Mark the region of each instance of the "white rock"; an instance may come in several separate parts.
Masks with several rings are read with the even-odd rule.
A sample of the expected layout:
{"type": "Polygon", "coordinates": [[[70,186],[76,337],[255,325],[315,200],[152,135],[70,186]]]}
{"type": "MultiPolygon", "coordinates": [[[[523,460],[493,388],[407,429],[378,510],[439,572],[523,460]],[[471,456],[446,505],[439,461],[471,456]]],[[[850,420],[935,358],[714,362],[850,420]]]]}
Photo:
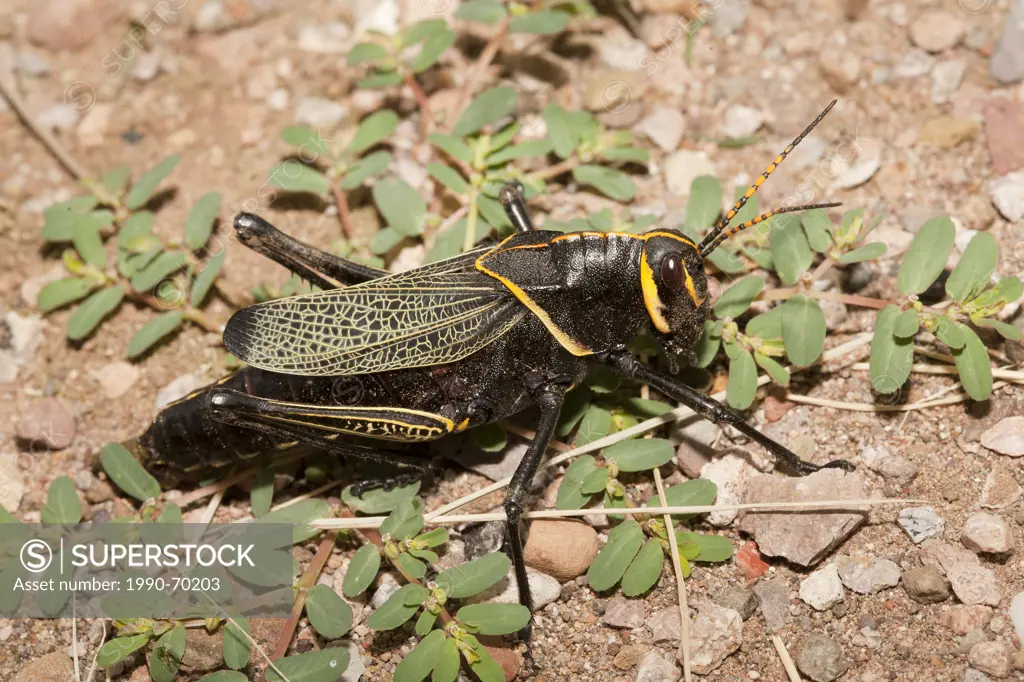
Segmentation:
{"type": "Polygon", "coordinates": [[[347,52],[349,48],[348,41],[351,35],[351,31],[347,24],[340,22],[330,22],[325,24],[315,25],[307,25],[300,28],[297,41],[299,49],[306,52],[322,54],[341,54],[347,52]]]}
{"type": "Polygon", "coordinates": [[[85,147],[94,147],[102,145],[105,141],[114,109],[112,103],[96,103],[85,115],[77,126],[76,134],[80,143],[85,147]]]}
{"type": "Polygon", "coordinates": [[[815,610],[822,611],[827,610],[844,599],[842,582],[840,578],[837,565],[833,563],[811,574],[800,583],[799,594],[801,599],[812,606],[815,610]]]}
{"type": "Polygon", "coordinates": [[[626,629],[636,629],[644,625],[647,619],[647,607],[645,602],[641,600],[629,599],[622,597],[615,597],[609,601],[603,619],[603,623],[611,627],[626,629]]]}
{"type": "Polygon", "coordinates": [[[987,476],[981,493],[980,504],[983,508],[996,509],[1004,509],[1015,503],[1024,493],[1024,489],[1017,482],[1013,474],[1008,468],[996,465],[987,476]]]}
{"type": "Polygon", "coordinates": [[[353,32],[357,35],[362,35],[371,30],[379,31],[387,35],[395,35],[399,28],[399,10],[398,3],[394,0],[358,0],[352,13],[357,19],[353,32]]]}
{"type": "Polygon", "coordinates": [[[1001,554],[1011,551],[1014,545],[1013,534],[1007,523],[1002,517],[984,512],[977,512],[968,517],[962,530],[961,539],[964,545],[975,552],[980,552],[1001,554]]]}
{"type": "Polygon", "coordinates": [[[635,682],[676,682],[682,673],[675,663],[666,659],[656,651],[651,650],[644,655],[637,668],[635,682]]]}
{"type": "Polygon", "coordinates": [[[654,643],[660,643],[670,642],[678,643],[680,639],[680,622],[678,609],[672,608],[668,608],[653,612],[647,621],[647,627],[651,630],[654,643]]]}
{"type": "Polygon", "coordinates": [[[968,605],[981,604],[997,606],[1001,599],[1001,590],[998,584],[994,571],[983,566],[974,566],[964,563],[959,563],[952,566],[947,575],[954,593],[961,602],[968,605]]]}
{"type": "Polygon", "coordinates": [[[1024,171],[1016,171],[1003,176],[989,184],[989,194],[993,204],[1002,216],[1011,222],[1016,222],[1024,218],[1024,171]]]}
{"type": "Polygon", "coordinates": [[[277,88],[270,92],[266,99],[268,108],[275,111],[283,111],[287,109],[290,99],[290,94],[285,88],[277,88]]]}
{"type": "Polygon", "coordinates": [[[897,78],[914,78],[922,76],[929,73],[932,69],[936,61],[936,59],[923,50],[915,48],[905,51],[900,61],[893,70],[893,76],[897,78]]]}
{"type": "Polygon", "coordinates": [[[664,164],[664,169],[667,187],[670,192],[681,197],[689,197],[690,187],[694,178],[703,175],[716,175],[714,166],[705,152],[690,150],[680,150],[667,157],[664,164]]]}
{"type": "Polygon", "coordinates": [[[161,410],[169,404],[186,396],[196,390],[206,385],[207,381],[197,374],[186,374],[176,378],[159,391],[156,398],[155,404],[156,410],[161,410]]]}
{"type": "MultiPolygon", "coordinates": [[[[701,477],[714,482],[717,487],[716,505],[733,505],[740,504],[743,499],[745,476],[749,467],[746,460],[734,454],[730,453],[706,463],[701,470],[701,477]]],[[[733,509],[713,512],[709,514],[708,519],[712,525],[719,527],[726,527],[733,523],[738,514],[738,510],[733,509]]]]}
{"type": "Polygon", "coordinates": [[[698,617],[690,624],[691,660],[693,672],[703,676],[719,667],[728,655],[737,650],[742,644],[743,621],[739,613],[735,610],[721,607],[709,601],[701,603],[698,607],[698,617]]]}
{"type": "Polygon", "coordinates": [[[9,340],[6,348],[0,348],[0,384],[13,382],[17,377],[19,368],[26,366],[34,360],[41,341],[44,324],[41,317],[35,315],[27,316],[22,316],[13,311],[9,311],[0,321],[0,331],[4,331],[9,340]]]}
{"type": "Polygon", "coordinates": [[[603,40],[598,42],[598,53],[601,60],[606,66],[615,69],[633,70],[645,63],[645,58],[647,54],[647,46],[639,39],[626,38],[615,40],[603,40]]]}
{"type": "Polygon", "coordinates": [[[373,609],[380,609],[384,604],[400,587],[399,583],[391,573],[382,573],[379,579],[379,585],[375,591],[371,600],[370,604],[373,609]]]}
{"type": "Polygon", "coordinates": [[[140,53],[136,59],[130,75],[134,79],[140,82],[148,82],[154,79],[157,75],[160,69],[161,59],[159,54],[151,52],[140,53]]]}
{"type": "Polygon", "coordinates": [[[1018,641],[1024,642],[1024,592],[1020,592],[1014,596],[1010,604],[1009,611],[1010,619],[1014,626],[1018,641]]]}
{"type": "MultiPolygon", "coordinates": [[[[1017,82],[1024,78],[1024,3],[1018,1],[1011,3],[1012,8],[1003,18],[1003,30],[990,59],[990,71],[993,77],[1002,85],[1009,85],[1017,82]]],[[[978,5],[985,7],[989,5],[978,5]]]]}
{"type": "Polygon", "coordinates": [[[56,130],[69,130],[74,128],[79,118],[78,114],[70,108],[62,103],[48,108],[38,113],[35,119],[36,123],[41,127],[45,129],[56,130]]]}
{"type": "Polygon", "coordinates": [[[932,69],[931,76],[932,80],[931,93],[932,102],[936,104],[942,104],[949,101],[960,85],[966,68],[966,59],[953,59],[941,62],[932,69]]]}
{"type": "Polygon", "coordinates": [[[893,587],[899,584],[901,573],[900,566],[889,560],[866,555],[854,556],[839,555],[836,559],[836,563],[841,581],[848,588],[860,594],[873,594],[885,589],[893,587]]]}
{"type": "Polygon", "coordinates": [[[136,365],[123,361],[116,361],[106,365],[93,373],[107,399],[116,399],[128,392],[142,374],[136,365]]]}
{"type": "Polygon", "coordinates": [[[721,132],[726,138],[737,139],[742,139],[751,137],[760,129],[764,122],[764,115],[762,111],[754,108],[741,105],[734,105],[727,108],[721,127],[721,132]]]}
{"type": "Polygon", "coordinates": [[[881,149],[877,144],[865,143],[863,153],[859,154],[855,161],[842,170],[835,178],[832,185],[832,189],[852,189],[862,185],[872,178],[881,166],[881,149]]]}
{"type": "Polygon", "coordinates": [[[43,57],[33,52],[21,51],[16,54],[16,66],[19,71],[29,76],[37,77],[47,75],[51,70],[49,62],[43,57]]]}
{"type": "Polygon", "coordinates": [[[17,512],[25,492],[25,486],[20,472],[17,467],[17,453],[0,453],[0,507],[11,513],[17,512]]]}
{"type": "Polygon", "coordinates": [[[917,466],[912,462],[901,456],[891,453],[885,445],[879,446],[867,446],[860,452],[860,458],[866,467],[887,479],[891,479],[899,485],[909,485],[917,475],[917,466]]]}
{"type": "Polygon", "coordinates": [[[988,429],[982,434],[981,441],[982,445],[988,449],[1003,455],[1014,457],[1024,456],[1024,416],[1014,416],[1002,419],[996,424],[988,429]]]}
{"type": "Polygon", "coordinates": [[[349,664],[339,679],[339,682],[359,682],[364,674],[366,667],[361,654],[361,648],[357,646],[354,642],[349,642],[343,647],[349,652],[349,664]]]}
{"type": "Polygon", "coordinates": [[[298,103],[294,117],[296,122],[303,123],[316,127],[326,127],[334,125],[344,117],[348,110],[344,105],[327,99],[315,97],[303,97],[298,103]]]}
{"type": "Polygon", "coordinates": [[[944,520],[930,507],[917,507],[902,509],[898,517],[898,523],[907,533],[916,545],[927,539],[939,536],[943,533],[945,526],[944,520]]]}
{"type": "Polygon", "coordinates": [[[683,114],[677,109],[664,106],[659,106],[634,126],[634,131],[647,137],[664,151],[669,152],[677,149],[682,138],[685,121],[683,114]]]}
{"type": "MultiPolygon", "coordinates": [[[[557,579],[527,566],[527,575],[535,610],[539,610],[558,599],[561,594],[561,586],[557,579]]],[[[506,577],[487,590],[470,598],[468,603],[519,604],[518,585],[514,572],[510,570],[506,577]]]]}

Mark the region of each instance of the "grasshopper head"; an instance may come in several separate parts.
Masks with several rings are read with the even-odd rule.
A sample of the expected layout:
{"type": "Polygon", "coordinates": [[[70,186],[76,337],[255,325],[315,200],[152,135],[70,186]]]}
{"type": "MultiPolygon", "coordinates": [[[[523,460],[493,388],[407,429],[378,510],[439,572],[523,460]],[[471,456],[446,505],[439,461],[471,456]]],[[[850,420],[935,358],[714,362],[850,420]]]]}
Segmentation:
{"type": "Polygon", "coordinates": [[[708,286],[702,258],[696,245],[681,233],[675,230],[658,229],[644,234],[644,246],[641,257],[640,270],[641,287],[646,309],[650,318],[655,336],[665,348],[674,369],[683,361],[692,362],[693,356],[692,346],[701,335],[709,306],[708,286]]]}

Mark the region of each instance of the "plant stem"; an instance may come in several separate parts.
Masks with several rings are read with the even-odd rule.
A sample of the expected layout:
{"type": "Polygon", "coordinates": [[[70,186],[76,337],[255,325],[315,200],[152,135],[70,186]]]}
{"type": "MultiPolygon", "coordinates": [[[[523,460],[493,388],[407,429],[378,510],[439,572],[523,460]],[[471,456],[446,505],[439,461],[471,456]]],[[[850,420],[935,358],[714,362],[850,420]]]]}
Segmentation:
{"type": "MultiPolygon", "coordinates": [[[[221,325],[211,320],[199,311],[186,305],[185,307],[184,318],[196,324],[201,327],[206,331],[220,334],[223,330],[221,325]]],[[[147,306],[159,312],[166,312],[169,310],[168,306],[155,297],[151,295],[129,289],[127,289],[125,296],[128,300],[147,306]]],[[[130,285],[126,280],[122,283],[130,287],[130,285]]]]}
{"type": "Polygon", "coordinates": [[[555,177],[564,173],[571,171],[580,165],[580,160],[575,157],[571,157],[556,164],[531,174],[531,179],[538,180],[544,180],[555,177]]]}
{"type": "Polygon", "coordinates": [[[852,305],[881,309],[889,305],[900,305],[895,301],[878,299],[855,295],[830,292],[821,292],[810,290],[805,290],[795,287],[781,288],[764,291],[758,296],[758,300],[772,301],[787,300],[799,294],[803,294],[815,299],[836,301],[852,305]]]}
{"type": "Polygon", "coordinates": [[[0,51],[0,93],[7,99],[11,107],[30,131],[42,142],[44,146],[70,174],[74,179],[80,181],[89,177],[89,173],[67,152],[47,130],[37,125],[30,116],[24,103],[17,91],[13,75],[13,53],[9,49],[0,51]]]}
{"type": "Polygon", "coordinates": [[[477,198],[477,190],[472,188],[469,195],[468,212],[466,226],[466,230],[464,238],[463,251],[471,251],[475,243],[476,226],[478,213],[477,198]]]}
{"type": "Polygon", "coordinates": [[[489,39],[479,56],[468,79],[465,84],[448,126],[450,131],[461,117],[484,74],[497,54],[507,35],[509,20],[507,16],[497,28],[497,32],[489,39]]]}
{"type": "Polygon", "coordinates": [[[821,279],[824,275],[832,266],[835,262],[830,256],[826,256],[822,262],[816,268],[811,275],[811,281],[813,282],[821,279]]]}
{"type": "Polygon", "coordinates": [[[419,124],[421,137],[425,140],[429,134],[433,118],[428,99],[412,73],[406,71],[403,75],[404,82],[408,85],[417,101],[420,111],[420,120],[419,124]]]}
{"type": "MultiPolygon", "coordinates": [[[[335,545],[339,531],[333,530],[327,532],[321,541],[314,557],[310,562],[297,585],[297,595],[288,619],[282,628],[270,660],[276,660],[284,656],[294,634],[301,616],[308,592],[315,584],[335,545]]],[[[260,679],[266,680],[266,669],[260,679]]]]}
{"type": "Polygon", "coordinates": [[[338,215],[343,234],[347,240],[351,240],[352,233],[350,213],[346,193],[338,187],[336,185],[333,190],[335,200],[338,211],[338,215]]]}

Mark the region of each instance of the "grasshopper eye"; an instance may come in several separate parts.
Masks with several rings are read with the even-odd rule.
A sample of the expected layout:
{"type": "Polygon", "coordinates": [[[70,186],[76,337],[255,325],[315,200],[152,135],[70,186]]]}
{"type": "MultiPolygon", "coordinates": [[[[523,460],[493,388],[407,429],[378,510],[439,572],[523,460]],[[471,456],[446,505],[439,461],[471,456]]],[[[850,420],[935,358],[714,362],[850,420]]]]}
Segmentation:
{"type": "Polygon", "coordinates": [[[662,283],[668,288],[675,291],[680,291],[683,287],[683,281],[684,277],[682,260],[680,254],[676,253],[670,253],[663,258],[660,265],[660,278],[662,283]]]}

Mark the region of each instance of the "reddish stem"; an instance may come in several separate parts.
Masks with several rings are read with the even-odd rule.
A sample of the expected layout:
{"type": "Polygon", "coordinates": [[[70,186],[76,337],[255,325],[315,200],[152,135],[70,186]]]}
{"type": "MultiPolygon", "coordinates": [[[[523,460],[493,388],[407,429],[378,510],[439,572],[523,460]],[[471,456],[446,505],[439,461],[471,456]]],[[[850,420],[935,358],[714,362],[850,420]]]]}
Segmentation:
{"type": "Polygon", "coordinates": [[[407,72],[402,75],[404,80],[411,90],[417,102],[420,109],[420,129],[421,137],[425,140],[429,134],[433,118],[428,100],[425,93],[419,85],[412,73],[407,72]]]}
{"type": "Polygon", "coordinates": [[[333,191],[338,211],[338,215],[343,234],[347,240],[351,240],[352,234],[350,213],[346,193],[336,186],[333,191]]]}

